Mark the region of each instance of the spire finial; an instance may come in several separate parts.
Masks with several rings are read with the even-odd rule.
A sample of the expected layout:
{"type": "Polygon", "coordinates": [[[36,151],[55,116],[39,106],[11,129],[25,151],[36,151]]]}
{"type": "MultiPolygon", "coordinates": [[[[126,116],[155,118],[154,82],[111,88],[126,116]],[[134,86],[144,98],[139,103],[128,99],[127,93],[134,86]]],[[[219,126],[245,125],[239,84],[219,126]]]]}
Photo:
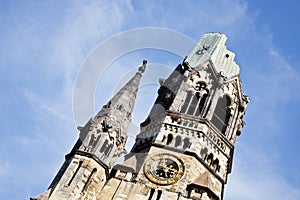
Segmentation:
{"type": "Polygon", "coordinates": [[[138,68],[138,72],[143,73],[145,70],[147,62],[147,60],[143,60],[143,65],[138,68]]]}

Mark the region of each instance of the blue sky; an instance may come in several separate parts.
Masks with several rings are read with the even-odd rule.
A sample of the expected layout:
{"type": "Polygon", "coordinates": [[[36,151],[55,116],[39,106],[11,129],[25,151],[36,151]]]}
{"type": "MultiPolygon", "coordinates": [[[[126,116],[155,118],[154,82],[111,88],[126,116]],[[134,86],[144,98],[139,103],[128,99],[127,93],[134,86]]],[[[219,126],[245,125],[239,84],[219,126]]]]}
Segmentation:
{"type": "MultiPolygon", "coordinates": [[[[299,154],[300,138],[298,125],[300,116],[300,99],[299,88],[300,84],[299,33],[300,2],[296,0],[278,1],[239,0],[185,1],[87,1],[2,1],[0,3],[0,82],[1,96],[0,100],[1,110],[0,118],[2,122],[0,148],[0,199],[28,199],[41,193],[48,187],[64,160],[64,155],[70,151],[78,136],[73,115],[73,92],[78,74],[85,61],[98,44],[118,33],[136,28],[151,27],[160,27],[176,30],[197,41],[207,32],[222,32],[228,36],[227,47],[236,53],[236,61],[240,66],[244,92],[251,98],[245,118],[246,125],[236,144],[233,169],[226,187],[225,200],[282,199],[295,200],[300,198],[300,163],[299,154]]],[[[100,77],[95,94],[95,109],[99,109],[109,99],[120,83],[125,81],[145,57],[153,64],[152,79],[141,88],[133,118],[133,127],[129,137],[132,143],[137,126],[146,116],[155,98],[157,86],[154,82],[160,77],[166,77],[169,70],[181,62],[181,57],[158,49],[145,49],[132,52],[122,56],[110,65],[100,77]]]]}

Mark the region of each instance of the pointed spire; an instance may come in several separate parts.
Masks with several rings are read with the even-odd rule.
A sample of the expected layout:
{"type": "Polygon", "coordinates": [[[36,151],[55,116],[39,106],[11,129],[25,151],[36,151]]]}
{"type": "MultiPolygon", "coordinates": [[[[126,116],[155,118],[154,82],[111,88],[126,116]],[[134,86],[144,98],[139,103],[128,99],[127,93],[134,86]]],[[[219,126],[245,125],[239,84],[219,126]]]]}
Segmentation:
{"type": "Polygon", "coordinates": [[[119,133],[121,137],[127,138],[126,134],[128,130],[129,125],[131,121],[131,114],[132,114],[135,102],[140,81],[142,74],[145,70],[147,62],[146,60],[143,60],[143,64],[139,67],[138,71],[112,98],[107,104],[103,106],[103,107],[95,117],[94,119],[106,119],[102,123],[103,129],[109,129],[113,127],[121,129],[119,133]]]}

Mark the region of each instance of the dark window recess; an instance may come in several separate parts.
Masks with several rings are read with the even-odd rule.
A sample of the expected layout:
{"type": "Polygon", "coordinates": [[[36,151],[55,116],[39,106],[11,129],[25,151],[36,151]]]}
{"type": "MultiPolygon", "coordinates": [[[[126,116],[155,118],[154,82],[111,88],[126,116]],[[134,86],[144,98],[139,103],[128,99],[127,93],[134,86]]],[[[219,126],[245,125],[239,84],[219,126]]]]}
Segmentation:
{"type": "Polygon", "coordinates": [[[206,102],[208,98],[208,90],[205,83],[198,83],[196,87],[195,88],[197,92],[189,91],[187,93],[185,101],[182,106],[181,111],[183,113],[185,113],[191,115],[200,116],[204,108],[206,102]]]}
{"type": "Polygon", "coordinates": [[[196,112],[199,112],[197,113],[196,114],[196,115],[200,115],[203,109],[208,96],[208,94],[204,94],[199,102],[198,108],[196,112]]]}
{"type": "Polygon", "coordinates": [[[179,136],[177,136],[175,140],[175,147],[177,147],[181,145],[181,137],[179,136]]]}
{"type": "Polygon", "coordinates": [[[170,145],[173,139],[173,138],[172,134],[168,134],[167,138],[167,142],[166,145],[170,145]]]}
{"type": "Polygon", "coordinates": [[[205,148],[201,149],[200,154],[202,159],[203,159],[204,161],[207,154],[208,150],[205,146],[205,148]]]}
{"type": "Polygon", "coordinates": [[[181,110],[182,113],[186,113],[186,111],[190,103],[192,97],[192,93],[193,92],[189,91],[188,90],[186,98],[181,110]]]}
{"type": "Polygon", "coordinates": [[[100,153],[104,152],[105,148],[106,149],[108,145],[108,140],[105,140],[105,141],[102,146],[100,150],[100,153]]]}
{"type": "Polygon", "coordinates": [[[211,121],[214,125],[221,133],[225,134],[227,128],[229,124],[230,116],[231,118],[230,112],[230,108],[231,102],[228,96],[224,96],[218,100],[214,113],[211,121]]]}
{"type": "Polygon", "coordinates": [[[161,198],[162,192],[161,190],[158,190],[157,199],[155,200],[159,200],[161,198]]]}
{"type": "Polygon", "coordinates": [[[106,148],[105,153],[105,154],[107,157],[110,153],[113,147],[113,144],[111,144],[106,148]]]}
{"type": "Polygon", "coordinates": [[[192,115],[193,115],[196,109],[198,101],[198,99],[196,95],[192,95],[194,96],[191,98],[189,109],[188,108],[187,114],[192,115]]]}
{"type": "Polygon", "coordinates": [[[155,191],[152,187],[150,193],[148,200],[151,200],[154,194],[155,191]]]}
{"type": "Polygon", "coordinates": [[[189,138],[185,138],[183,142],[183,149],[189,148],[190,146],[189,138]]]}
{"type": "Polygon", "coordinates": [[[79,163],[72,177],[68,183],[68,186],[70,186],[73,180],[81,167],[83,163],[83,161],[79,161],[79,163]]]}
{"type": "Polygon", "coordinates": [[[84,193],[90,184],[93,176],[96,172],[97,170],[98,169],[94,168],[88,178],[82,190],[82,193],[84,193]]]}

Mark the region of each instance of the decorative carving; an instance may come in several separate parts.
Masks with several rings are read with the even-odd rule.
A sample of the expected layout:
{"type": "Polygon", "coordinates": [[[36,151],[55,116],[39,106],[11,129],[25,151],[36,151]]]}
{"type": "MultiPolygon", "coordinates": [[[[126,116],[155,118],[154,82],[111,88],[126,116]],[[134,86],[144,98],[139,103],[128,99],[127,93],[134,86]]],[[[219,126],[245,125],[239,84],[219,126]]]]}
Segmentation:
{"type": "Polygon", "coordinates": [[[102,121],[102,124],[101,122],[103,132],[108,132],[110,128],[111,130],[112,126],[111,126],[107,123],[106,118],[102,121]]]}

